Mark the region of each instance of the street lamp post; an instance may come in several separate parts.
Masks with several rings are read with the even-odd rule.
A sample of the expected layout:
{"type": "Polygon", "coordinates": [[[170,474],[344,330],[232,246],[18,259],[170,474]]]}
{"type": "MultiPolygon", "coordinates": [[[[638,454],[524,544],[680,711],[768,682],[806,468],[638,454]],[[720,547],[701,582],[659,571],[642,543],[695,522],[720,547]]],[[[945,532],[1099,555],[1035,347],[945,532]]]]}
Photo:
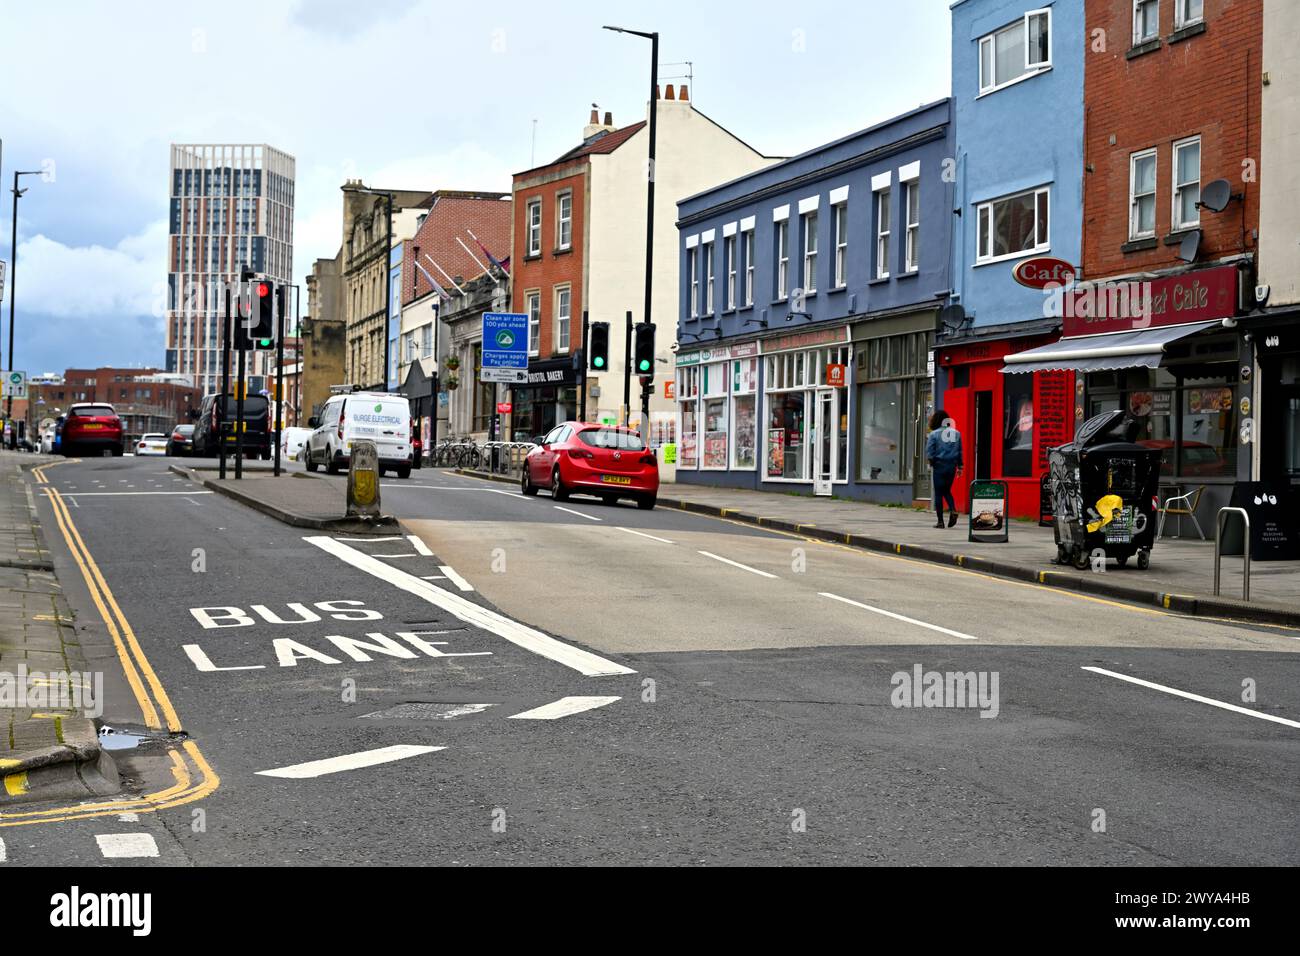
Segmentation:
{"type": "MultiPolygon", "coordinates": [[[[652,323],[652,291],[656,144],[658,88],[658,77],[657,73],[659,40],[659,32],[645,32],[613,26],[604,26],[606,30],[634,35],[650,40],[652,45],[651,58],[650,103],[648,125],[648,149],[645,266],[643,321],[648,324],[652,323]]],[[[649,392],[642,389],[642,433],[648,444],[650,432],[649,419],[649,392]]],[[[625,374],[631,375],[630,368],[625,374]]]]}
{"type": "MultiPolygon", "coordinates": [[[[9,266],[10,282],[10,310],[8,336],[8,358],[11,369],[14,365],[14,343],[16,284],[16,271],[17,253],[16,240],[18,213],[18,200],[27,190],[18,188],[20,176],[40,175],[42,171],[36,171],[15,171],[14,176],[11,245],[11,261],[9,266]]],[[[12,420],[12,393],[6,400],[6,420],[12,420]]],[[[18,430],[14,427],[11,431],[11,446],[16,446],[18,430]]]]}

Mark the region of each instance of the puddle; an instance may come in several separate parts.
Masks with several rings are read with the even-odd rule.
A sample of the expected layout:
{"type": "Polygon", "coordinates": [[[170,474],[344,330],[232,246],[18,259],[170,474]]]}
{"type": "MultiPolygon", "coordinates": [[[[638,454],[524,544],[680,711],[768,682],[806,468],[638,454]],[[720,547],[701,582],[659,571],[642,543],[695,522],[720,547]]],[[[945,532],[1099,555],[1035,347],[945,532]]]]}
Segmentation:
{"type": "Polygon", "coordinates": [[[108,751],[118,751],[134,749],[142,743],[156,739],[147,734],[115,729],[106,725],[100,728],[98,736],[101,748],[108,751]]]}

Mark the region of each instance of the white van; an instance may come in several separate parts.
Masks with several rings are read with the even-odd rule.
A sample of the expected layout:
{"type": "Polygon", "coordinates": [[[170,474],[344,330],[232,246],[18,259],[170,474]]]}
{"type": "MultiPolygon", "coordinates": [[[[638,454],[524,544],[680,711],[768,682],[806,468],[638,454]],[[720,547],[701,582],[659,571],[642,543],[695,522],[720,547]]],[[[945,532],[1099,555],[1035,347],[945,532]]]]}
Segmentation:
{"type": "Polygon", "coordinates": [[[395,471],[401,479],[409,478],[412,467],[411,420],[408,400],[405,396],[378,392],[354,392],[330,396],[318,415],[308,420],[313,429],[304,451],[305,468],[313,472],[322,464],[331,475],[349,466],[352,443],[361,439],[373,441],[378,449],[380,473],[395,471]]]}
{"type": "Polygon", "coordinates": [[[299,460],[311,434],[313,429],[290,426],[283,429],[281,435],[281,457],[293,461],[299,460]]]}

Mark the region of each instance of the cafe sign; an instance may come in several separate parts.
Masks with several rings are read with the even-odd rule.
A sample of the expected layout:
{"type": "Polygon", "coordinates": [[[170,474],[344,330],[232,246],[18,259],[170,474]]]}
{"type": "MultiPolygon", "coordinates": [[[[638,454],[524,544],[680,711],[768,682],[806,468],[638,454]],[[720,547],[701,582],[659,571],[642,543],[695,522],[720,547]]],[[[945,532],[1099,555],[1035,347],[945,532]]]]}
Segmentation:
{"type": "Polygon", "coordinates": [[[1062,303],[1062,335],[1068,337],[1180,325],[1231,317],[1237,314],[1239,298],[1239,272],[1236,266],[1229,265],[1147,280],[1137,279],[1114,281],[1099,280],[1064,291],[1062,303]]]}
{"type": "Polygon", "coordinates": [[[1038,256],[1020,261],[1013,269],[1013,278],[1021,285],[1036,289],[1044,289],[1049,285],[1064,287],[1070,285],[1075,280],[1077,273],[1076,267],[1064,260],[1054,257],[1038,256]]]}

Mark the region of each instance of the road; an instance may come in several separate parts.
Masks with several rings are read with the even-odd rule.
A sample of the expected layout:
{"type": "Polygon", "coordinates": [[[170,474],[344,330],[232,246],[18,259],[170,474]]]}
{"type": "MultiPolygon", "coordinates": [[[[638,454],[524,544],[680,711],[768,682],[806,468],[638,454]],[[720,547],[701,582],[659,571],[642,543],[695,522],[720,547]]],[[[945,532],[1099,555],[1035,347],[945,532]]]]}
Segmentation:
{"type": "Polygon", "coordinates": [[[173,806],[48,813],[42,822],[0,827],[10,864],[815,864],[1296,865],[1300,860],[1294,781],[1300,768],[1300,632],[1182,616],[853,549],[683,512],[523,497],[510,487],[431,469],[383,482],[384,507],[403,519],[400,535],[354,540],[293,529],[170,474],[163,459],[98,459],[49,467],[37,498],[86,652],[109,676],[108,724],[143,734],[140,744],[116,752],[132,795],[164,792],[188,777],[173,806]],[[138,673],[139,692],[125,675],[124,657],[138,673]]]}

